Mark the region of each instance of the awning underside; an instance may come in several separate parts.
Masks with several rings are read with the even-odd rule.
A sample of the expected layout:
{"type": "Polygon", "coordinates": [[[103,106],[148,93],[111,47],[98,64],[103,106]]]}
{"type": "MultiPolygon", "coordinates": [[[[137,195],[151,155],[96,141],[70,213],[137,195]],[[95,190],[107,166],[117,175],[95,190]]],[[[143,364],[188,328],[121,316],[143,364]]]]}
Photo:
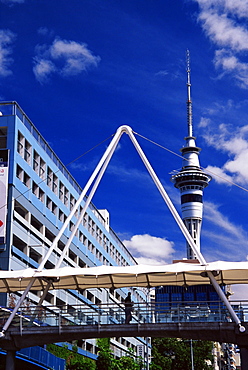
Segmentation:
{"type": "Polygon", "coordinates": [[[213,272],[216,280],[220,284],[230,285],[233,284],[248,284],[248,262],[232,262],[216,261],[203,266],[199,264],[179,263],[158,266],[142,265],[138,265],[122,267],[110,266],[103,266],[87,268],[81,268],[65,267],[57,269],[51,269],[39,271],[29,268],[24,270],[8,271],[0,271],[0,292],[9,292],[24,291],[31,279],[36,278],[31,290],[44,290],[48,280],[52,282],[51,289],[71,289],[75,290],[91,288],[114,288],[129,287],[133,286],[138,287],[152,287],[170,285],[186,286],[210,283],[206,273],[209,271],[213,272]]]}

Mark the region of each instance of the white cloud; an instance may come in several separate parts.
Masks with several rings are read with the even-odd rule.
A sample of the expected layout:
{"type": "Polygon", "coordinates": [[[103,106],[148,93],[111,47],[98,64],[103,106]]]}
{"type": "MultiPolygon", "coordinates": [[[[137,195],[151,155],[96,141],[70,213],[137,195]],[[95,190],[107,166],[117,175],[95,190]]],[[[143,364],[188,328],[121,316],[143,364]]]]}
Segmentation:
{"type": "Polygon", "coordinates": [[[0,30],[0,76],[6,77],[7,76],[12,74],[12,72],[9,68],[10,64],[14,61],[13,60],[10,56],[11,52],[12,54],[12,49],[11,45],[13,42],[15,38],[15,34],[9,30],[0,30]]]}
{"type": "Polygon", "coordinates": [[[142,235],[136,235],[132,236],[130,240],[123,240],[124,245],[128,248],[135,258],[139,263],[152,264],[162,264],[166,263],[171,262],[171,257],[174,252],[174,243],[163,238],[153,236],[146,234],[142,235]]]}
{"type": "MultiPolygon", "coordinates": [[[[234,101],[232,99],[228,99],[227,102],[226,102],[222,104],[219,102],[214,102],[209,106],[205,107],[205,110],[206,114],[211,115],[216,115],[223,114],[228,115],[226,114],[235,108],[241,108],[239,107],[241,106],[247,105],[247,104],[246,100],[243,101],[237,104],[237,106],[235,107],[234,101]]],[[[210,123],[212,123],[209,119],[208,122],[208,127],[210,123]]],[[[202,118],[204,120],[208,118],[202,118]]]]}
{"type": "Polygon", "coordinates": [[[209,261],[216,260],[233,260],[238,261],[246,259],[247,243],[247,231],[242,228],[242,226],[234,224],[228,217],[221,212],[220,206],[215,203],[208,202],[204,202],[204,219],[208,226],[203,228],[202,233],[202,237],[205,241],[202,247],[205,258],[209,261]]]}
{"type": "Polygon", "coordinates": [[[248,48],[248,32],[245,27],[240,25],[236,24],[234,20],[228,18],[227,14],[218,14],[215,10],[210,9],[200,12],[199,19],[206,34],[216,45],[230,48],[236,51],[247,50],[248,48]]]}
{"type": "Polygon", "coordinates": [[[199,6],[203,9],[215,9],[215,11],[223,12],[243,18],[248,16],[248,0],[234,0],[236,1],[230,0],[194,0],[198,2],[199,6]]]}
{"type": "Polygon", "coordinates": [[[34,60],[36,63],[33,69],[33,71],[37,80],[41,83],[46,82],[47,82],[50,75],[52,73],[56,71],[56,67],[55,66],[51,61],[44,59],[39,58],[34,60]]]}
{"type": "Polygon", "coordinates": [[[230,0],[217,0],[216,3],[218,3],[222,4],[226,12],[236,15],[242,18],[248,16],[248,0],[234,0],[236,1],[230,0]]]}
{"type": "Polygon", "coordinates": [[[215,57],[214,62],[216,67],[218,68],[222,68],[224,74],[228,73],[232,73],[235,78],[240,86],[240,87],[245,88],[248,86],[248,64],[243,62],[240,62],[238,58],[232,54],[233,53],[225,49],[220,49],[222,50],[217,50],[215,53],[215,57]]]}
{"type": "Polygon", "coordinates": [[[248,159],[248,125],[242,126],[244,127],[234,128],[232,125],[220,124],[216,133],[211,132],[213,131],[205,132],[203,136],[209,146],[211,146],[220,151],[227,153],[229,159],[220,167],[213,166],[209,165],[206,169],[217,175],[212,177],[218,182],[223,183],[229,181],[244,185],[248,185],[248,169],[247,165],[248,159]]]}
{"type": "Polygon", "coordinates": [[[231,185],[231,184],[233,181],[232,177],[225,173],[224,169],[214,166],[207,166],[205,169],[205,171],[211,175],[214,180],[218,183],[222,183],[226,185],[231,185]]]}
{"type": "MultiPolygon", "coordinates": [[[[166,263],[162,260],[163,261],[154,258],[144,257],[136,257],[135,260],[136,260],[138,264],[150,265],[154,266],[155,265],[162,265],[166,263]]],[[[168,263],[168,261],[166,262],[167,263],[168,263]]],[[[170,262],[171,264],[171,261],[169,261],[170,262]]]]}
{"type": "Polygon", "coordinates": [[[248,88],[248,65],[245,61],[241,61],[248,49],[248,31],[247,27],[248,9],[248,0],[195,0],[199,5],[199,12],[198,19],[206,35],[216,47],[214,62],[215,66],[224,72],[218,77],[222,77],[227,73],[234,77],[238,84],[243,88],[248,88]]]}
{"type": "Polygon", "coordinates": [[[211,121],[209,118],[201,117],[200,123],[199,123],[198,127],[202,128],[206,128],[208,125],[209,127],[209,125],[211,121]]]}
{"type": "Polygon", "coordinates": [[[219,210],[219,208],[216,204],[209,202],[204,202],[204,217],[223,230],[226,237],[226,233],[229,233],[229,239],[231,234],[235,240],[235,243],[237,243],[237,238],[240,239],[245,238],[244,234],[241,227],[239,226],[234,225],[233,223],[229,221],[227,217],[222,214],[219,210]]]}
{"type": "Polygon", "coordinates": [[[169,74],[170,73],[166,70],[162,70],[158,72],[154,75],[159,76],[165,76],[169,74]]]}
{"type": "Polygon", "coordinates": [[[34,67],[33,69],[36,79],[41,83],[47,82],[49,78],[53,73],[58,74],[64,77],[68,77],[77,75],[92,68],[97,66],[100,61],[100,56],[94,56],[90,50],[88,49],[86,44],[68,40],[63,40],[56,38],[51,45],[37,45],[36,50],[36,55],[34,59],[34,67]]]}

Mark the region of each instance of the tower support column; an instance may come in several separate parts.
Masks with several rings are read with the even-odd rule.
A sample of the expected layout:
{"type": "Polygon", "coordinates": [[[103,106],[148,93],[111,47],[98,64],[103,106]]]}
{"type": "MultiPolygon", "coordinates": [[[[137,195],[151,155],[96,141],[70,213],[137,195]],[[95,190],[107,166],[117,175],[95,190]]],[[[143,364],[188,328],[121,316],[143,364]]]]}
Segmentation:
{"type": "Polygon", "coordinates": [[[5,370],[15,370],[15,357],[16,351],[12,350],[7,350],[6,361],[5,370]]]}

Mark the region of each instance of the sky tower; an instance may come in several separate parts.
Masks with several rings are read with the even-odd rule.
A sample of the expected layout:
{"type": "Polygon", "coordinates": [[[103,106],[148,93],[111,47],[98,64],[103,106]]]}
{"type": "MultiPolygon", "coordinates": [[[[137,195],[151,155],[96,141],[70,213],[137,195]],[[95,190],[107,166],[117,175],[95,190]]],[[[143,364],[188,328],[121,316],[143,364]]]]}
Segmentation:
{"type": "MultiPolygon", "coordinates": [[[[202,171],[200,167],[199,158],[200,148],[196,146],[195,137],[193,136],[192,113],[191,87],[190,72],[190,55],[189,50],[186,51],[187,93],[187,120],[188,134],[185,138],[186,143],[184,147],[180,150],[184,159],[183,158],[182,169],[177,174],[172,176],[171,180],[176,188],[180,189],[181,197],[181,204],[182,218],[186,226],[199,249],[200,249],[200,234],[202,221],[203,207],[203,189],[208,186],[211,179],[211,176],[202,171]]],[[[196,257],[191,248],[187,242],[187,259],[195,259],[196,257]]]]}

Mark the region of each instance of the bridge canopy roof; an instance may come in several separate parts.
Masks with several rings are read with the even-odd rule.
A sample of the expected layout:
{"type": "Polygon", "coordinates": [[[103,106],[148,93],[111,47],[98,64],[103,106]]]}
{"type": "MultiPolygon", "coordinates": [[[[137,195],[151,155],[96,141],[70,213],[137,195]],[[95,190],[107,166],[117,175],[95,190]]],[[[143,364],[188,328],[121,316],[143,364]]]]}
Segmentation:
{"type": "Polygon", "coordinates": [[[52,282],[51,289],[71,289],[80,290],[90,288],[103,288],[140,287],[152,287],[170,285],[187,286],[201,284],[210,284],[207,271],[212,271],[218,284],[248,284],[248,261],[244,262],[233,262],[217,261],[209,263],[205,266],[198,264],[178,262],[178,263],[155,266],[149,265],[138,265],[122,267],[114,266],[102,266],[87,268],[82,268],[64,267],[57,269],[50,269],[38,271],[30,268],[22,270],[10,271],[0,271],[0,292],[12,292],[25,290],[31,279],[34,278],[32,290],[43,290],[46,286],[48,282],[52,282]]]}

